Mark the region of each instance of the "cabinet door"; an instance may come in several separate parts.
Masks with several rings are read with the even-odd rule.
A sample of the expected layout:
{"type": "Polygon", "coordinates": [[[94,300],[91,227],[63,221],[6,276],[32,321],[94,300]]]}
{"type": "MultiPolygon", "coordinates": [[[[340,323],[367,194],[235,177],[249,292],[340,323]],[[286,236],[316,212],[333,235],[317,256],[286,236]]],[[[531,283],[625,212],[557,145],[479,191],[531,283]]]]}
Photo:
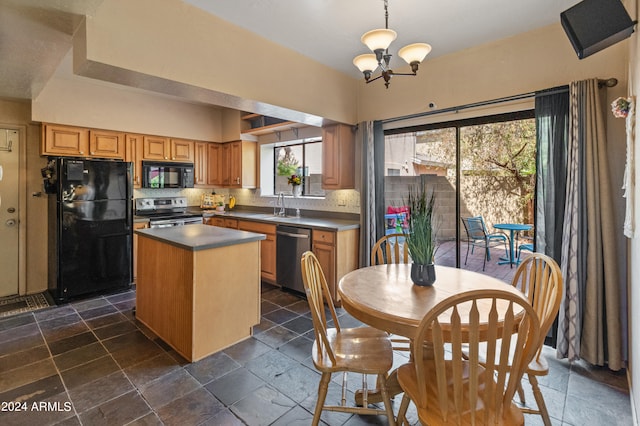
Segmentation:
{"type": "Polygon", "coordinates": [[[274,283],[276,282],[276,229],[275,225],[246,221],[238,221],[238,229],[251,232],[261,233],[266,235],[266,239],[261,241],[261,277],[265,280],[274,283]]]}
{"type": "Polygon", "coordinates": [[[125,137],[124,133],[100,130],[90,130],[89,156],[93,157],[104,158],[120,159],[124,160],[125,156],[125,137]]]}
{"type": "Polygon", "coordinates": [[[222,148],[223,144],[215,143],[209,143],[207,149],[208,154],[207,169],[207,184],[214,186],[222,186],[223,182],[222,173],[222,148]]]}
{"type": "MultiPolygon", "coordinates": [[[[133,236],[133,252],[132,256],[133,272],[133,282],[136,282],[137,272],[137,256],[138,240],[138,236],[134,231],[133,236]]],[[[143,229],[148,227],[148,222],[143,222],[141,223],[133,223],[133,230],[139,229],[143,229]]]]}
{"type": "Polygon", "coordinates": [[[163,137],[151,136],[144,136],[143,141],[143,160],[169,160],[170,156],[170,143],[168,139],[163,137]]]}
{"type": "Polygon", "coordinates": [[[327,126],[322,129],[323,168],[322,181],[322,187],[326,189],[351,189],[355,188],[355,173],[354,169],[355,159],[355,142],[353,132],[351,126],[344,125],[340,125],[327,126]]]}
{"type": "Polygon", "coordinates": [[[243,142],[239,141],[228,143],[229,148],[228,149],[229,161],[228,159],[229,175],[229,187],[242,187],[242,143],[243,142]]]}
{"type": "Polygon", "coordinates": [[[142,160],[142,153],[143,139],[142,135],[128,134],[125,137],[125,142],[126,150],[125,161],[132,162],[132,179],[134,188],[141,188],[142,172],[141,162],[142,160]]]}
{"type": "Polygon", "coordinates": [[[208,143],[202,142],[196,142],[194,147],[195,149],[194,167],[195,171],[194,175],[194,185],[197,187],[207,186],[208,184],[207,176],[208,160],[208,143]]]}
{"type": "Polygon", "coordinates": [[[220,164],[222,180],[222,185],[226,187],[230,186],[231,180],[230,175],[231,177],[231,167],[230,163],[231,155],[231,143],[226,143],[222,145],[220,164]]]}
{"type": "Polygon", "coordinates": [[[171,161],[186,162],[190,163],[194,162],[194,142],[192,141],[176,139],[171,139],[171,161]]]}
{"type": "Polygon", "coordinates": [[[336,287],[336,280],[335,267],[336,263],[335,258],[335,247],[329,244],[319,243],[314,240],[313,243],[313,252],[316,256],[324,273],[331,296],[335,304],[339,303],[336,287]]]}
{"type": "Polygon", "coordinates": [[[83,156],[88,155],[89,141],[89,130],[87,129],[68,126],[45,124],[43,130],[43,134],[41,146],[41,155],[68,156],[83,156]]]}

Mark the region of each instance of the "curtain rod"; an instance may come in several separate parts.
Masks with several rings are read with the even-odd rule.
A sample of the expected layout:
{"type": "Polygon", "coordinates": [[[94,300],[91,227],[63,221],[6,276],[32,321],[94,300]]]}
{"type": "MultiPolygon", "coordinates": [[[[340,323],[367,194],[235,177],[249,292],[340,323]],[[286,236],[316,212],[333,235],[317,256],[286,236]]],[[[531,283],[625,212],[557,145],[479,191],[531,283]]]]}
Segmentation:
{"type": "MultiPolygon", "coordinates": [[[[533,97],[539,92],[531,92],[484,101],[446,108],[438,110],[419,113],[382,120],[380,121],[384,124],[424,117],[439,114],[450,112],[457,112],[462,110],[501,103],[525,99],[533,97]]],[[[616,78],[610,78],[608,79],[598,79],[598,87],[613,87],[617,85],[618,81],[616,78]]],[[[549,94],[561,93],[568,90],[568,86],[561,86],[544,93],[549,94]]]]}

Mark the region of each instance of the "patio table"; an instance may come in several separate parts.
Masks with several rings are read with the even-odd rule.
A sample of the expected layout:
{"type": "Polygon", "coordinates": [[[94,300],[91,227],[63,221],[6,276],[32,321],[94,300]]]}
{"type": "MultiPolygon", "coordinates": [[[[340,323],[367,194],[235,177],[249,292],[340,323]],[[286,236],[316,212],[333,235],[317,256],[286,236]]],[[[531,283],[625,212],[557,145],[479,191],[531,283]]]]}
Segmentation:
{"type": "Polygon", "coordinates": [[[507,230],[510,232],[509,245],[509,259],[501,257],[497,264],[510,264],[510,266],[519,264],[520,260],[516,258],[515,253],[514,244],[514,240],[515,232],[523,231],[527,231],[533,228],[533,225],[529,224],[502,223],[492,225],[494,228],[502,230],[507,230]]]}

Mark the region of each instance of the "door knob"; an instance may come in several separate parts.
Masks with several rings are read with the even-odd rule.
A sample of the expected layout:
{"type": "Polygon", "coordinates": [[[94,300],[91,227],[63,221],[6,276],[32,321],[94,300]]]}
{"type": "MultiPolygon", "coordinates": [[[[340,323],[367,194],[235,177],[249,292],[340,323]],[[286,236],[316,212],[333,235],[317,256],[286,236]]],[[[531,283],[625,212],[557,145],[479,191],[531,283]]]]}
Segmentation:
{"type": "Polygon", "coordinates": [[[7,212],[13,214],[11,213],[15,213],[15,208],[11,207],[9,207],[8,209],[7,207],[7,212]]]}
{"type": "Polygon", "coordinates": [[[7,227],[12,227],[16,226],[17,222],[15,219],[8,219],[5,223],[7,227]]]}

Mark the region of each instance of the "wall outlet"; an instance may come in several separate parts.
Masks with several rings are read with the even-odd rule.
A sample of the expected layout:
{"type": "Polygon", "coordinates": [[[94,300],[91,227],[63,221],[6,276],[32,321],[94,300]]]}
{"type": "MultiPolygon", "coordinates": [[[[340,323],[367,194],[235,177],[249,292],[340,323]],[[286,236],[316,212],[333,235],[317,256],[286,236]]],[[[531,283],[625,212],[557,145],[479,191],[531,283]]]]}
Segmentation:
{"type": "Polygon", "coordinates": [[[339,198],[338,201],[338,206],[346,206],[346,199],[344,198],[339,198]]]}

